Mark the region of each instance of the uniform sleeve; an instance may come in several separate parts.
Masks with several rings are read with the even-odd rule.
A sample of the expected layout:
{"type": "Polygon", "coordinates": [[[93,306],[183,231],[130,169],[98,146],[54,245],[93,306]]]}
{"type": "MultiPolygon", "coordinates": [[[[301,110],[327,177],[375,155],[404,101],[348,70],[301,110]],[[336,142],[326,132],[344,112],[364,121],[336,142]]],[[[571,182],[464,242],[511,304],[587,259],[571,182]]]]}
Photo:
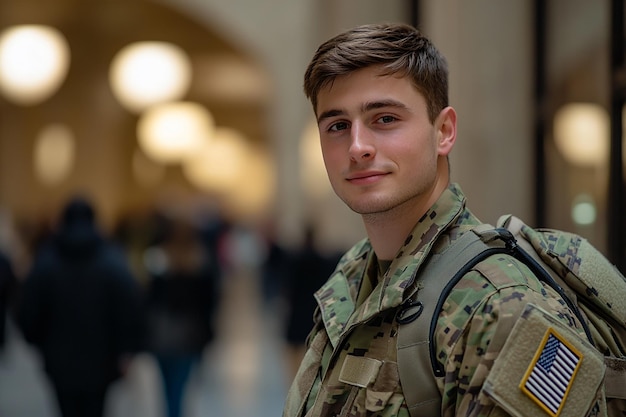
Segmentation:
{"type": "Polygon", "coordinates": [[[442,393],[442,416],[504,416],[509,415],[496,405],[493,401],[482,389],[492,367],[513,327],[527,305],[533,304],[553,314],[557,319],[573,329],[578,333],[583,332],[574,316],[557,294],[549,288],[545,289],[525,266],[507,257],[490,259],[480,264],[463,278],[448,297],[438,321],[438,331],[436,335],[437,354],[445,370],[445,375],[438,383],[442,393]]]}

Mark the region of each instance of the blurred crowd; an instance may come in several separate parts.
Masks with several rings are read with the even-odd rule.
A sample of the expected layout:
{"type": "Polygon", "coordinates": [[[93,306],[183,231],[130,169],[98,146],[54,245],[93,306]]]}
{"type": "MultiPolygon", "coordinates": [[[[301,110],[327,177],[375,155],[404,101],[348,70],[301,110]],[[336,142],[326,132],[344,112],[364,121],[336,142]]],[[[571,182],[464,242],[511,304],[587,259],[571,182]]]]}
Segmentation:
{"type": "Polygon", "coordinates": [[[315,308],[314,292],[329,276],[339,258],[338,254],[325,254],[316,248],[314,228],[306,227],[302,245],[287,248],[276,241],[270,231],[230,222],[214,211],[154,210],[124,217],[109,233],[99,225],[98,209],[85,195],[69,199],[53,223],[39,229],[21,230],[9,216],[3,215],[0,224],[0,367],[3,360],[3,350],[12,334],[18,334],[41,358],[42,376],[50,387],[51,417],[103,417],[106,413],[107,396],[113,384],[124,378],[136,355],[148,353],[158,366],[165,417],[185,417],[184,397],[191,375],[203,360],[203,353],[220,335],[218,323],[224,285],[235,270],[246,269],[255,273],[264,311],[277,316],[285,352],[286,379],[292,377],[300,360],[315,308]]]}

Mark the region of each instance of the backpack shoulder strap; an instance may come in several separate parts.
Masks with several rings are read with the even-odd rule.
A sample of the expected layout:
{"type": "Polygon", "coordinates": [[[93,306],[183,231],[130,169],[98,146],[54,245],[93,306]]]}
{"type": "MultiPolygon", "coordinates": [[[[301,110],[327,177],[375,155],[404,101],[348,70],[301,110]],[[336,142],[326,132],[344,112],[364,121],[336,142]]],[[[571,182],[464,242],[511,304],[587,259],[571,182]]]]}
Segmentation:
{"type": "Polygon", "coordinates": [[[419,273],[414,289],[415,293],[410,296],[400,309],[397,316],[399,326],[398,335],[398,359],[399,376],[411,417],[439,415],[441,407],[441,396],[434,377],[443,375],[439,368],[434,366],[433,349],[431,349],[430,330],[432,319],[439,307],[438,302],[441,294],[447,292],[446,287],[450,288],[477,263],[494,253],[503,251],[504,243],[494,246],[493,241],[499,237],[499,232],[490,225],[483,224],[465,233],[442,253],[432,255],[419,273]]]}

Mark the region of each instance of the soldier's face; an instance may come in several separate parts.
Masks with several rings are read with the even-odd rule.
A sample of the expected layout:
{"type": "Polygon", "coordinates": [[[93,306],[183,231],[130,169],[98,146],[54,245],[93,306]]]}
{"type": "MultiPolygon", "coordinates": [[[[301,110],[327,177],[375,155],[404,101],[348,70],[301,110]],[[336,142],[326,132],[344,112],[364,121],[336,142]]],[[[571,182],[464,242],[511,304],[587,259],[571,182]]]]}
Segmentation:
{"type": "Polygon", "coordinates": [[[331,184],[335,192],[352,210],[363,215],[382,213],[401,207],[427,209],[433,204],[441,190],[437,185],[443,181],[447,184],[447,164],[444,170],[437,166],[446,162],[445,158],[454,143],[456,120],[453,108],[444,109],[433,124],[429,121],[425,99],[411,83],[409,79],[391,75],[381,77],[379,68],[375,66],[359,70],[351,74],[339,77],[319,92],[316,112],[324,161],[331,184]],[[454,123],[452,139],[449,130],[454,123]]]}

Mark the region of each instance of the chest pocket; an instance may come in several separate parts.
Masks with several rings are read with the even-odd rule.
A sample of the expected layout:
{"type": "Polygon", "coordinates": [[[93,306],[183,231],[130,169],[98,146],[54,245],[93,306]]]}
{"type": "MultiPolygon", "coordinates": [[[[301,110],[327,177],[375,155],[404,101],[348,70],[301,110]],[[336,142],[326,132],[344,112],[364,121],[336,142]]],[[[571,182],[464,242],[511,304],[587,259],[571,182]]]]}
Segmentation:
{"type": "Polygon", "coordinates": [[[335,350],[334,357],[325,373],[322,386],[313,412],[306,414],[312,416],[325,415],[359,417],[370,416],[408,416],[405,405],[399,380],[398,367],[396,360],[397,326],[391,314],[387,317],[377,316],[368,322],[357,325],[335,350]]]}
{"type": "Polygon", "coordinates": [[[351,392],[352,402],[352,411],[358,415],[364,415],[368,412],[380,412],[387,409],[385,414],[397,415],[403,399],[399,392],[399,380],[397,362],[385,361],[362,356],[346,355],[339,376],[339,381],[352,387],[351,392]]]}

